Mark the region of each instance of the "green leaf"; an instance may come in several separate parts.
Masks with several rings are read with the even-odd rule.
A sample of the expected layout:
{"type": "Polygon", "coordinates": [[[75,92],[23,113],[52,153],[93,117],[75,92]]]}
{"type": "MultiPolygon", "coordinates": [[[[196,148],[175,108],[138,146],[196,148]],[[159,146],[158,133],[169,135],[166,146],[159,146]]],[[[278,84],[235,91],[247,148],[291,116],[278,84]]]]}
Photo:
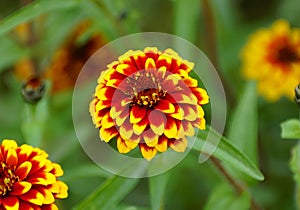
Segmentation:
{"type": "Polygon", "coordinates": [[[289,119],[281,124],[281,137],[287,139],[300,139],[300,123],[298,119],[289,119]]]}
{"type": "Polygon", "coordinates": [[[231,119],[229,126],[228,135],[228,139],[238,148],[242,151],[256,164],[258,163],[257,150],[257,142],[258,124],[257,107],[257,103],[256,84],[253,82],[248,82],[244,90],[237,106],[231,119]]]}
{"type": "Polygon", "coordinates": [[[29,54],[29,51],[25,49],[20,48],[12,39],[7,36],[4,36],[0,37],[0,47],[1,45],[0,52],[0,58],[1,56],[0,63],[0,72],[6,68],[12,65],[17,61],[29,54]]]}
{"type": "Polygon", "coordinates": [[[93,193],[84,200],[77,206],[72,209],[77,210],[104,210],[111,209],[121,201],[137,184],[139,180],[140,179],[134,179],[121,177],[117,176],[113,176],[113,177],[108,179],[93,193]]]}
{"type": "Polygon", "coordinates": [[[68,183],[69,182],[74,181],[74,179],[77,179],[89,177],[94,177],[111,178],[112,176],[112,174],[108,173],[108,172],[101,168],[97,165],[93,164],[87,164],[83,165],[79,166],[81,167],[74,168],[71,170],[66,171],[65,175],[62,178],[62,180],[68,183]]]}
{"type": "Polygon", "coordinates": [[[169,177],[169,173],[165,173],[157,176],[150,177],[149,180],[151,200],[151,204],[152,210],[156,210],[163,209],[164,194],[165,192],[167,182],[169,177]]]}
{"type": "Polygon", "coordinates": [[[300,144],[298,143],[292,150],[292,157],[290,163],[290,167],[294,175],[294,179],[296,183],[296,202],[299,210],[300,208],[300,144]]]}
{"type": "Polygon", "coordinates": [[[224,137],[212,128],[208,126],[207,130],[198,132],[198,137],[195,142],[193,148],[202,153],[207,154],[211,154],[212,149],[214,151],[212,155],[222,161],[228,164],[232,167],[255,179],[260,180],[264,180],[264,176],[253,162],[242,152],[233,145],[224,137]],[[204,148],[203,145],[205,144],[207,145],[204,148]],[[210,139],[207,139],[208,134],[210,139]]]}
{"type": "Polygon", "coordinates": [[[49,12],[55,10],[60,10],[69,9],[76,6],[81,6],[77,3],[83,2],[80,0],[65,0],[67,1],[54,0],[48,1],[50,0],[37,0],[27,5],[18,10],[7,17],[0,22],[0,35],[12,29],[18,25],[27,21],[31,20],[36,17],[47,12],[49,12]]]}
{"type": "Polygon", "coordinates": [[[229,186],[226,184],[221,184],[216,187],[211,193],[211,195],[204,209],[205,210],[227,209],[230,210],[249,210],[250,208],[251,202],[251,198],[250,193],[246,191],[239,195],[229,186]]]}

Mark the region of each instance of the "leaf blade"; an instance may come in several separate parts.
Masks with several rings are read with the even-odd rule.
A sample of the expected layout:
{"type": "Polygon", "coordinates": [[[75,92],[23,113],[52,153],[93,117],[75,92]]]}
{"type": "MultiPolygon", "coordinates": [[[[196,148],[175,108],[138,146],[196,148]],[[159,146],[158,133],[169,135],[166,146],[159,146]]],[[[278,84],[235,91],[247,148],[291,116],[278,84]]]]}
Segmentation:
{"type": "Polygon", "coordinates": [[[282,123],[281,124],[281,138],[288,139],[300,139],[300,123],[298,119],[290,119],[282,123]]]}
{"type": "Polygon", "coordinates": [[[203,154],[204,153],[211,154],[211,148],[215,149],[212,155],[217,158],[227,163],[232,167],[255,179],[260,181],[264,180],[264,176],[253,162],[243,153],[233,145],[224,137],[216,131],[209,126],[206,131],[199,131],[198,137],[195,142],[193,148],[199,151],[203,154]],[[212,143],[215,141],[208,141],[206,140],[208,133],[214,138],[219,138],[218,144],[212,143]],[[204,144],[209,146],[203,147],[204,144]]]}

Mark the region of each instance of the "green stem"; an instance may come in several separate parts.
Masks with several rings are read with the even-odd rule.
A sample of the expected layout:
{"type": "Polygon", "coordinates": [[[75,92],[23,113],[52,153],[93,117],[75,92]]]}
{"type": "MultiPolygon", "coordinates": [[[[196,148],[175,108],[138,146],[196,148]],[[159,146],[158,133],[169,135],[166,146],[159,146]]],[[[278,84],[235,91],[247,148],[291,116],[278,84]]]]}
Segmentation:
{"type": "MultiPolygon", "coordinates": [[[[247,186],[244,184],[239,182],[231,176],[227,170],[223,166],[218,159],[212,156],[211,155],[210,159],[215,166],[228,182],[235,190],[239,195],[246,191],[248,191],[247,186]]],[[[261,210],[262,208],[257,204],[253,198],[252,196],[251,199],[251,205],[250,209],[253,210],[261,210]]]]}
{"type": "MultiPolygon", "coordinates": [[[[211,60],[217,71],[219,75],[223,75],[220,71],[220,66],[217,54],[217,38],[216,34],[215,20],[212,9],[210,0],[201,0],[202,2],[203,12],[205,35],[204,33],[205,38],[206,48],[208,56],[211,60]]],[[[223,78],[223,81],[222,81],[226,94],[229,104],[233,104],[235,100],[233,92],[231,88],[225,80],[223,78]]]]}

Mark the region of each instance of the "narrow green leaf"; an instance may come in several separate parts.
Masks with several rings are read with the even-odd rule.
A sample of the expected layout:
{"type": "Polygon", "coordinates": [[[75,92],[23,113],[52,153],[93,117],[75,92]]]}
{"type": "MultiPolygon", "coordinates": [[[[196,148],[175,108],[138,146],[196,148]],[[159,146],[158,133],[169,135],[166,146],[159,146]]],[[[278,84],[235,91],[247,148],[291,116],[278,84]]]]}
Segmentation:
{"type": "Polygon", "coordinates": [[[224,183],[222,184],[217,186],[211,193],[211,195],[204,209],[205,210],[227,209],[230,210],[249,210],[250,208],[251,202],[251,198],[250,193],[246,191],[239,195],[228,185],[224,183]]]}
{"type": "Polygon", "coordinates": [[[69,182],[74,181],[74,179],[79,179],[81,178],[94,177],[111,178],[112,176],[113,175],[109,173],[95,164],[85,164],[71,170],[66,171],[65,175],[62,178],[62,180],[68,183],[69,182]]]}
{"type": "Polygon", "coordinates": [[[289,119],[281,124],[281,137],[287,139],[300,139],[300,121],[297,119],[289,119]]]}
{"type": "Polygon", "coordinates": [[[111,209],[119,203],[137,184],[139,180],[139,179],[124,178],[124,177],[115,176],[113,177],[108,179],[93,193],[84,200],[77,206],[72,209],[77,210],[104,210],[111,209]]]}
{"type": "Polygon", "coordinates": [[[65,0],[67,1],[54,0],[48,1],[50,0],[37,0],[27,5],[18,10],[2,20],[0,23],[0,34],[2,34],[12,29],[16,26],[24,22],[31,20],[36,17],[47,12],[49,12],[55,10],[62,10],[71,8],[75,6],[79,6],[81,5],[77,4],[81,2],[81,0],[65,0]]]}
{"type": "Polygon", "coordinates": [[[7,36],[1,36],[0,39],[0,47],[1,45],[0,52],[0,58],[1,56],[0,63],[0,72],[6,68],[12,65],[17,61],[29,54],[29,51],[25,49],[20,48],[12,39],[7,36]]]}
{"type": "Polygon", "coordinates": [[[198,132],[198,137],[195,142],[193,148],[200,152],[204,153],[211,154],[211,150],[214,149],[213,156],[224,162],[229,164],[232,167],[255,179],[260,180],[264,180],[264,176],[253,162],[243,153],[233,145],[224,137],[216,131],[210,127],[208,127],[207,130],[198,132]],[[220,141],[214,141],[206,140],[209,133],[210,138],[218,139],[220,141]],[[208,146],[203,147],[204,143],[208,146]],[[205,149],[208,151],[201,151],[205,149]]]}
{"type": "Polygon", "coordinates": [[[256,165],[258,161],[257,152],[257,140],[258,126],[257,105],[257,101],[256,84],[253,82],[248,82],[243,92],[238,104],[232,117],[229,126],[228,135],[228,139],[238,148],[243,151],[256,165]]]}
{"type": "Polygon", "coordinates": [[[165,173],[160,175],[151,177],[149,179],[150,190],[151,200],[151,204],[152,210],[156,210],[163,209],[164,194],[165,192],[167,182],[169,177],[169,173],[165,173]]]}

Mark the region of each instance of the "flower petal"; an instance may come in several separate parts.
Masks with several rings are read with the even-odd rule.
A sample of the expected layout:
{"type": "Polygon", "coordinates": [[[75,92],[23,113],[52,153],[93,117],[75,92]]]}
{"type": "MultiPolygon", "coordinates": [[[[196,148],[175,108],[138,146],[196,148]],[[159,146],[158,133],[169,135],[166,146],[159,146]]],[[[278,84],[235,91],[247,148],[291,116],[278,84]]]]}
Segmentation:
{"type": "Polygon", "coordinates": [[[51,172],[52,173],[57,177],[63,176],[64,172],[59,164],[55,163],[52,163],[53,168],[51,172]]]}
{"type": "Polygon", "coordinates": [[[119,64],[116,69],[116,71],[124,75],[129,76],[138,70],[134,67],[134,66],[126,64],[119,64]]]}
{"type": "Polygon", "coordinates": [[[143,138],[147,146],[152,147],[156,146],[158,142],[159,136],[154,133],[151,129],[149,129],[143,132],[143,138]]]}
{"type": "Polygon", "coordinates": [[[159,110],[165,113],[173,113],[175,112],[175,108],[173,104],[170,101],[162,99],[163,100],[161,100],[155,105],[155,109],[158,110],[159,110]]]}
{"type": "Polygon", "coordinates": [[[127,153],[131,151],[131,149],[126,145],[125,140],[124,140],[120,137],[118,137],[117,140],[117,148],[120,153],[127,153]]]}
{"type": "Polygon", "coordinates": [[[105,128],[105,129],[113,127],[115,124],[114,120],[111,118],[109,112],[107,112],[103,117],[101,123],[103,128],[105,128]]]}
{"type": "Polygon", "coordinates": [[[106,129],[102,127],[101,128],[99,132],[100,139],[103,141],[108,142],[113,138],[118,135],[118,132],[116,128],[114,127],[108,128],[106,129]]]}
{"type": "Polygon", "coordinates": [[[174,118],[167,116],[167,121],[164,132],[164,135],[169,138],[176,138],[177,136],[177,128],[176,123],[174,118]]]}
{"type": "Polygon", "coordinates": [[[196,112],[193,108],[192,106],[186,104],[182,104],[181,107],[183,108],[184,112],[184,119],[191,121],[192,121],[196,120],[197,116],[196,112]]]}
{"type": "Polygon", "coordinates": [[[120,126],[119,130],[120,136],[124,139],[130,139],[130,138],[133,134],[133,126],[130,122],[128,118],[127,118],[125,122],[120,126]]]}
{"type": "Polygon", "coordinates": [[[146,128],[148,124],[149,123],[148,118],[146,115],[140,122],[133,124],[133,130],[136,135],[140,135],[146,128]]]}
{"type": "Polygon", "coordinates": [[[37,190],[43,195],[44,199],[43,205],[44,204],[50,204],[55,202],[55,199],[53,195],[49,190],[44,187],[39,186],[35,186],[36,190],[37,190]]]}
{"type": "Polygon", "coordinates": [[[32,167],[32,163],[28,161],[23,162],[21,165],[18,166],[18,167],[15,172],[16,173],[14,174],[18,176],[20,180],[24,180],[26,178],[30,171],[32,167]]]}
{"type": "Polygon", "coordinates": [[[156,146],[154,147],[158,150],[157,151],[161,152],[165,152],[167,150],[168,146],[168,138],[164,136],[161,136],[159,139],[159,140],[156,146]]]}
{"type": "Polygon", "coordinates": [[[154,69],[156,69],[156,65],[154,60],[152,58],[148,58],[145,63],[145,70],[154,69]]]}
{"type": "Polygon", "coordinates": [[[53,203],[52,204],[44,205],[43,206],[43,210],[59,210],[57,206],[53,203]]]}
{"type": "Polygon", "coordinates": [[[179,152],[184,152],[187,146],[187,142],[188,143],[186,138],[185,137],[177,140],[171,141],[169,141],[169,147],[171,147],[174,151],[179,152]]]}
{"type": "Polygon", "coordinates": [[[15,148],[11,148],[9,149],[8,150],[6,159],[6,163],[9,165],[17,165],[18,161],[18,157],[16,151],[16,149],[15,148]]]}
{"type": "Polygon", "coordinates": [[[25,181],[20,181],[22,182],[18,182],[14,183],[12,190],[10,193],[10,195],[19,195],[24,194],[30,190],[32,186],[33,185],[29,182],[25,181]]]}
{"type": "Polygon", "coordinates": [[[3,197],[2,200],[2,206],[5,208],[3,209],[10,210],[19,210],[19,201],[17,197],[11,196],[5,196],[7,197],[3,197]]]}
{"type": "Polygon", "coordinates": [[[47,185],[52,184],[56,182],[56,178],[53,174],[49,173],[46,173],[42,171],[41,171],[34,173],[35,174],[29,176],[26,180],[26,181],[31,183],[32,184],[47,185]]]}
{"type": "Polygon", "coordinates": [[[30,203],[41,206],[44,202],[44,200],[45,200],[43,195],[38,191],[34,189],[32,189],[25,194],[19,196],[20,198],[21,199],[30,203]]]}
{"type": "Polygon", "coordinates": [[[193,88],[192,90],[193,94],[197,97],[198,101],[198,105],[199,104],[203,105],[208,103],[209,101],[209,97],[207,93],[204,89],[200,88],[193,88]]]}
{"type": "Polygon", "coordinates": [[[165,53],[161,54],[158,58],[156,62],[156,66],[159,68],[160,67],[165,66],[167,70],[170,70],[171,66],[172,60],[171,56],[165,53]]]}
{"type": "Polygon", "coordinates": [[[195,132],[194,128],[191,122],[187,121],[188,120],[183,120],[182,123],[184,131],[186,136],[194,136],[195,132]]]}
{"type": "Polygon", "coordinates": [[[142,107],[138,105],[135,105],[131,108],[130,113],[130,123],[135,124],[133,123],[137,123],[139,122],[143,119],[147,112],[146,108],[142,107]]]}
{"type": "Polygon", "coordinates": [[[164,133],[166,117],[162,112],[154,110],[152,110],[149,115],[148,120],[149,118],[149,124],[154,133],[158,135],[162,135],[164,133]]]}
{"type": "Polygon", "coordinates": [[[105,87],[101,88],[99,91],[98,90],[95,94],[96,97],[102,100],[112,100],[112,96],[113,96],[116,89],[111,87],[105,87]]]}
{"type": "Polygon", "coordinates": [[[143,144],[139,144],[141,153],[144,158],[150,161],[155,155],[156,155],[157,151],[156,149],[152,147],[148,147],[147,145],[143,144]]]}
{"type": "MultiPolygon", "coordinates": [[[[68,186],[63,182],[58,180],[55,184],[58,186],[59,190],[59,191],[55,193],[54,197],[57,198],[64,199],[62,198],[67,198],[68,196],[68,186]]],[[[49,190],[52,192],[50,189],[49,190]]]]}

